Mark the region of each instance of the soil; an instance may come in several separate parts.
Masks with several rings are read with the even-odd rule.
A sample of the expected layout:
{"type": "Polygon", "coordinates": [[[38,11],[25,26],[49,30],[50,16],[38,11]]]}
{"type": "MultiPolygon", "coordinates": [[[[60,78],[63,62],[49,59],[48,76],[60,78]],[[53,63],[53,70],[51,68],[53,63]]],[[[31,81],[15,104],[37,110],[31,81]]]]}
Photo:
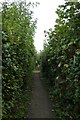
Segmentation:
{"type": "Polygon", "coordinates": [[[46,90],[41,80],[40,79],[40,72],[36,72],[38,71],[34,72],[34,79],[33,83],[32,94],[31,103],[28,115],[29,118],[55,118],[55,116],[52,112],[51,110],[52,110],[51,106],[51,102],[48,95],[46,90]]]}

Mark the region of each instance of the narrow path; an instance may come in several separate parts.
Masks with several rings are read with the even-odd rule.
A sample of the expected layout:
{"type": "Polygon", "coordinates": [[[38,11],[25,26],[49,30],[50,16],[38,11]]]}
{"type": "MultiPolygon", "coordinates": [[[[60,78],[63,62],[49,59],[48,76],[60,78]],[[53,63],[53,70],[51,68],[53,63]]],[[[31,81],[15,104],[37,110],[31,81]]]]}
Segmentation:
{"type": "Polygon", "coordinates": [[[31,104],[29,112],[29,116],[28,114],[29,118],[53,118],[53,114],[52,114],[50,101],[48,97],[47,93],[41,81],[40,80],[40,73],[39,72],[35,72],[34,75],[33,87],[32,94],[31,104]]]}

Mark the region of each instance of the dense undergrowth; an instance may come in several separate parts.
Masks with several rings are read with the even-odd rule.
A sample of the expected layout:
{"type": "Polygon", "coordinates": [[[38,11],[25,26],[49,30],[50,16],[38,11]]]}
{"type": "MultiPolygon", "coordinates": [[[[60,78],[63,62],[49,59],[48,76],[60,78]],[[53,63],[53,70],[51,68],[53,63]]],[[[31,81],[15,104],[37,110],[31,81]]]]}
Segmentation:
{"type": "Polygon", "coordinates": [[[65,5],[63,5],[59,6],[56,12],[58,15],[58,19],[56,19],[56,23],[54,31],[50,29],[48,33],[47,31],[45,35],[46,37],[47,43],[44,44],[44,49],[42,53],[41,54],[41,67],[43,76],[47,81],[47,82],[49,89],[50,97],[52,101],[53,105],[53,109],[54,109],[57,115],[61,120],[72,119],[79,120],[80,118],[80,3],[78,2],[66,2],[65,5]]]}
{"type": "Polygon", "coordinates": [[[19,118],[23,118],[27,112],[28,107],[30,98],[30,94],[32,81],[32,77],[33,73],[32,72],[34,68],[35,62],[35,50],[33,38],[34,36],[36,25],[36,20],[33,20],[33,13],[30,9],[31,4],[26,2],[10,3],[4,2],[2,6],[1,13],[2,11],[2,44],[2,60],[3,58],[2,65],[2,81],[3,79],[2,88],[3,95],[2,96],[3,102],[2,106],[3,112],[2,118],[5,119],[19,118]]]}

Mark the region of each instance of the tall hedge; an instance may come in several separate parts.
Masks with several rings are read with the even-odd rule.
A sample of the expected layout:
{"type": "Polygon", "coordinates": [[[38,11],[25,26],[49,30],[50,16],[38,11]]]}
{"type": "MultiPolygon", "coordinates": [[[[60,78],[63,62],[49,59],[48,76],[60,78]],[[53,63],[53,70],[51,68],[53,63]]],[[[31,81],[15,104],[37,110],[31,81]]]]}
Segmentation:
{"type": "Polygon", "coordinates": [[[47,31],[46,38],[47,42],[44,46],[44,48],[42,56],[42,60],[41,64],[42,70],[43,75],[47,81],[49,87],[50,95],[51,99],[53,103],[53,108],[56,112],[58,117],[62,118],[61,119],[61,120],[71,119],[79,120],[80,116],[80,3],[78,2],[67,2],[63,5],[60,5],[58,8],[56,12],[58,16],[57,20],[56,18],[56,23],[54,31],[50,29],[48,33],[47,31]]]}
{"type": "MultiPolygon", "coordinates": [[[[22,113],[16,113],[20,111],[17,111],[18,107],[17,109],[18,106],[20,110],[20,99],[24,97],[25,96],[23,96],[26,89],[27,91],[26,95],[30,93],[28,93],[29,86],[31,81],[32,71],[34,67],[34,62],[35,52],[34,41],[33,39],[35,31],[36,25],[36,20],[33,20],[33,16],[32,18],[33,13],[30,9],[31,4],[30,3],[22,2],[14,3],[16,2],[10,3],[4,2],[2,6],[2,24],[3,22],[2,29],[2,60],[3,58],[2,65],[2,73],[3,73],[2,77],[3,83],[2,82],[3,89],[2,87],[3,94],[2,99],[3,97],[3,118],[9,119],[15,117],[15,114],[20,114],[17,116],[22,117],[24,117],[24,114],[20,115],[22,113]]],[[[26,102],[27,100],[29,98],[26,98],[26,102]]],[[[23,106],[23,107],[25,110],[25,106],[23,106]]],[[[24,101],[25,100],[21,101],[24,102],[24,101]]],[[[27,109],[27,106],[26,107],[27,109]]]]}

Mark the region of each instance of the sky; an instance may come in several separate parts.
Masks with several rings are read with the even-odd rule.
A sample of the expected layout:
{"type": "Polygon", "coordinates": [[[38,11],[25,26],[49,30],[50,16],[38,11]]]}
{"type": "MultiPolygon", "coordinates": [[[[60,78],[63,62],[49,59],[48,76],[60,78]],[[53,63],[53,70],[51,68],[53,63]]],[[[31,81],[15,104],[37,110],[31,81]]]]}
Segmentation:
{"type": "Polygon", "coordinates": [[[28,0],[26,1],[36,2],[36,1],[40,3],[41,4],[37,6],[34,10],[34,17],[37,18],[38,18],[37,25],[37,27],[34,39],[34,44],[38,52],[41,50],[43,50],[44,38],[45,40],[44,34],[44,30],[48,30],[47,31],[51,28],[53,28],[54,30],[55,21],[57,17],[57,14],[55,12],[58,6],[59,5],[64,4],[64,0],[28,0]]]}
{"type": "MultiPolygon", "coordinates": [[[[44,38],[45,40],[44,34],[44,30],[48,31],[50,28],[54,29],[55,21],[57,17],[57,14],[55,12],[58,7],[58,5],[64,4],[65,0],[24,0],[22,1],[34,2],[38,2],[41,4],[39,5],[33,9],[34,13],[34,18],[37,18],[38,19],[37,23],[37,27],[34,39],[34,44],[36,48],[36,49],[39,53],[40,50],[43,50],[44,38]]],[[[16,0],[0,0],[0,2],[3,1],[9,1],[7,2],[11,1],[9,2],[14,1],[18,1],[16,0]]]]}

